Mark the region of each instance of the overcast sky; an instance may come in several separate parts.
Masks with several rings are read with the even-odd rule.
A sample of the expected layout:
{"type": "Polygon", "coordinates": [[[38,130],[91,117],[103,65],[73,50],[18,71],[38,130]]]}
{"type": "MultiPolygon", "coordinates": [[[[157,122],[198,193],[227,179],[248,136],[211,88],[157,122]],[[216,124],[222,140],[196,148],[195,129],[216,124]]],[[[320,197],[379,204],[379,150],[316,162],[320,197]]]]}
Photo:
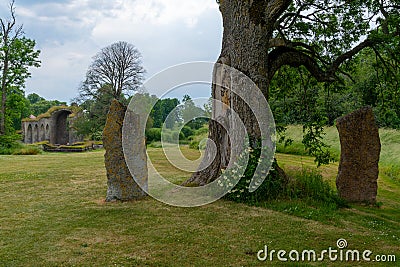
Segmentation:
{"type": "MultiPolygon", "coordinates": [[[[143,55],[143,65],[147,72],[147,79],[167,67],[189,61],[215,61],[219,55],[222,35],[222,23],[216,0],[62,0],[56,1],[44,0],[40,1],[24,0],[16,0],[17,23],[24,25],[25,36],[37,41],[37,49],[41,50],[40,59],[43,65],[38,69],[32,69],[32,77],[26,83],[26,94],[34,92],[48,99],[56,99],[69,102],[73,98],[77,96],[77,92],[80,82],[84,79],[86,71],[93,57],[100,49],[117,41],[126,41],[135,45],[143,55]]],[[[0,15],[3,19],[8,16],[8,0],[3,0],[0,4],[0,15]]],[[[202,87],[208,95],[209,87],[202,87]]]]}

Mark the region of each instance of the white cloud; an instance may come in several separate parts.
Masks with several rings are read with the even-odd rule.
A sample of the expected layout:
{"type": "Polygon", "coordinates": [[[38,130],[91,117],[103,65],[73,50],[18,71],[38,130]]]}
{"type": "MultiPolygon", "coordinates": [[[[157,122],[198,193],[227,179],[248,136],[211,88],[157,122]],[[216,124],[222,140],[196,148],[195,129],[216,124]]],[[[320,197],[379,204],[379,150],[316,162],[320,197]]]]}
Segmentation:
{"type": "Polygon", "coordinates": [[[218,56],[221,40],[221,18],[215,0],[120,0],[114,1],[104,0],[24,1],[17,1],[17,12],[18,18],[23,24],[28,37],[36,40],[38,47],[41,51],[42,68],[32,70],[33,75],[27,84],[27,92],[34,91],[47,98],[67,101],[77,95],[77,89],[85,74],[92,57],[103,47],[117,41],[122,40],[133,43],[142,53],[144,66],[148,71],[148,75],[152,75],[166,67],[191,60],[215,60],[218,56]]]}

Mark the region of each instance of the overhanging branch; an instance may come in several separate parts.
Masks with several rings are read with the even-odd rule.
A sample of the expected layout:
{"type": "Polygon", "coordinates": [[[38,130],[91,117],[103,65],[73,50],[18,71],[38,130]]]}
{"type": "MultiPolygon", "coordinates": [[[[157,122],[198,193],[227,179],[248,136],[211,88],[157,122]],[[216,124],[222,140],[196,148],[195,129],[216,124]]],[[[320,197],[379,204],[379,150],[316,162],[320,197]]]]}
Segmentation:
{"type": "Polygon", "coordinates": [[[336,74],[343,63],[353,57],[363,49],[367,47],[372,47],[374,43],[371,39],[367,39],[347,52],[341,55],[329,65],[323,64],[327,66],[324,68],[322,68],[316,58],[313,57],[303,51],[288,46],[284,47],[278,47],[272,51],[269,55],[268,64],[269,66],[268,79],[271,80],[275,74],[282,66],[286,65],[294,67],[298,67],[303,66],[320,82],[334,82],[337,78],[336,74]]]}

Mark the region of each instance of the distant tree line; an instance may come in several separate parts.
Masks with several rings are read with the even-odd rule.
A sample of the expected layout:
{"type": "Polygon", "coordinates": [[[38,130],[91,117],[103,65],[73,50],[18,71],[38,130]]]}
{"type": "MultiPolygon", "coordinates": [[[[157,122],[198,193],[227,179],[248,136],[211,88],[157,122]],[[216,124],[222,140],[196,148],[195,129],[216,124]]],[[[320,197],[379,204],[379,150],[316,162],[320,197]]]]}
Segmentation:
{"type": "MultiPolygon", "coordinates": [[[[158,99],[155,95],[143,94],[136,94],[131,97],[125,98],[125,96],[119,99],[126,103],[138,101],[144,106],[151,110],[147,111],[149,115],[146,126],[148,141],[160,141],[161,129],[164,125],[166,129],[171,130],[175,129],[184,124],[186,124],[183,137],[193,134],[193,130],[201,128],[208,120],[203,117],[206,112],[195,104],[188,94],[183,97],[182,103],[176,98],[170,98],[158,99]]],[[[112,97],[105,94],[100,97],[84,101],[80,106],[84,111],[83,115],[79,117],[74,126],[78,129],[78,133],[94,140],[101,140],[102,136],[102,132],[106,122],[107,115],[112,97]]]]}

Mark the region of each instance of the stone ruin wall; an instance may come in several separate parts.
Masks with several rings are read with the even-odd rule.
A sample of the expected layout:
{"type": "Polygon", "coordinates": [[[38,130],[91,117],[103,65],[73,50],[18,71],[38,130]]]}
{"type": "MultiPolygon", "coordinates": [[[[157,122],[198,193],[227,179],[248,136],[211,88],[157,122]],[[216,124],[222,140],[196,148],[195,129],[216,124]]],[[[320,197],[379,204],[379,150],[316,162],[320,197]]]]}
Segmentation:
{"type": "Polygon", "coordinates": [[[76,131],[72,127],[73,121],[77,116],[70,109],[66,107],[67,108],[58,109],[54,111],[48,116],[40,118],[40,116],[36,119],[26,119],[22,121],[22,125],[23,143],[30,144],[45,141],[49,141],[50,144],[54,144],[63,145],[72,144],[78,142],[83,141],[83,138],[77,135],[76,131]],[[71,116],[72,113],[76,116],[71,116]]]}

